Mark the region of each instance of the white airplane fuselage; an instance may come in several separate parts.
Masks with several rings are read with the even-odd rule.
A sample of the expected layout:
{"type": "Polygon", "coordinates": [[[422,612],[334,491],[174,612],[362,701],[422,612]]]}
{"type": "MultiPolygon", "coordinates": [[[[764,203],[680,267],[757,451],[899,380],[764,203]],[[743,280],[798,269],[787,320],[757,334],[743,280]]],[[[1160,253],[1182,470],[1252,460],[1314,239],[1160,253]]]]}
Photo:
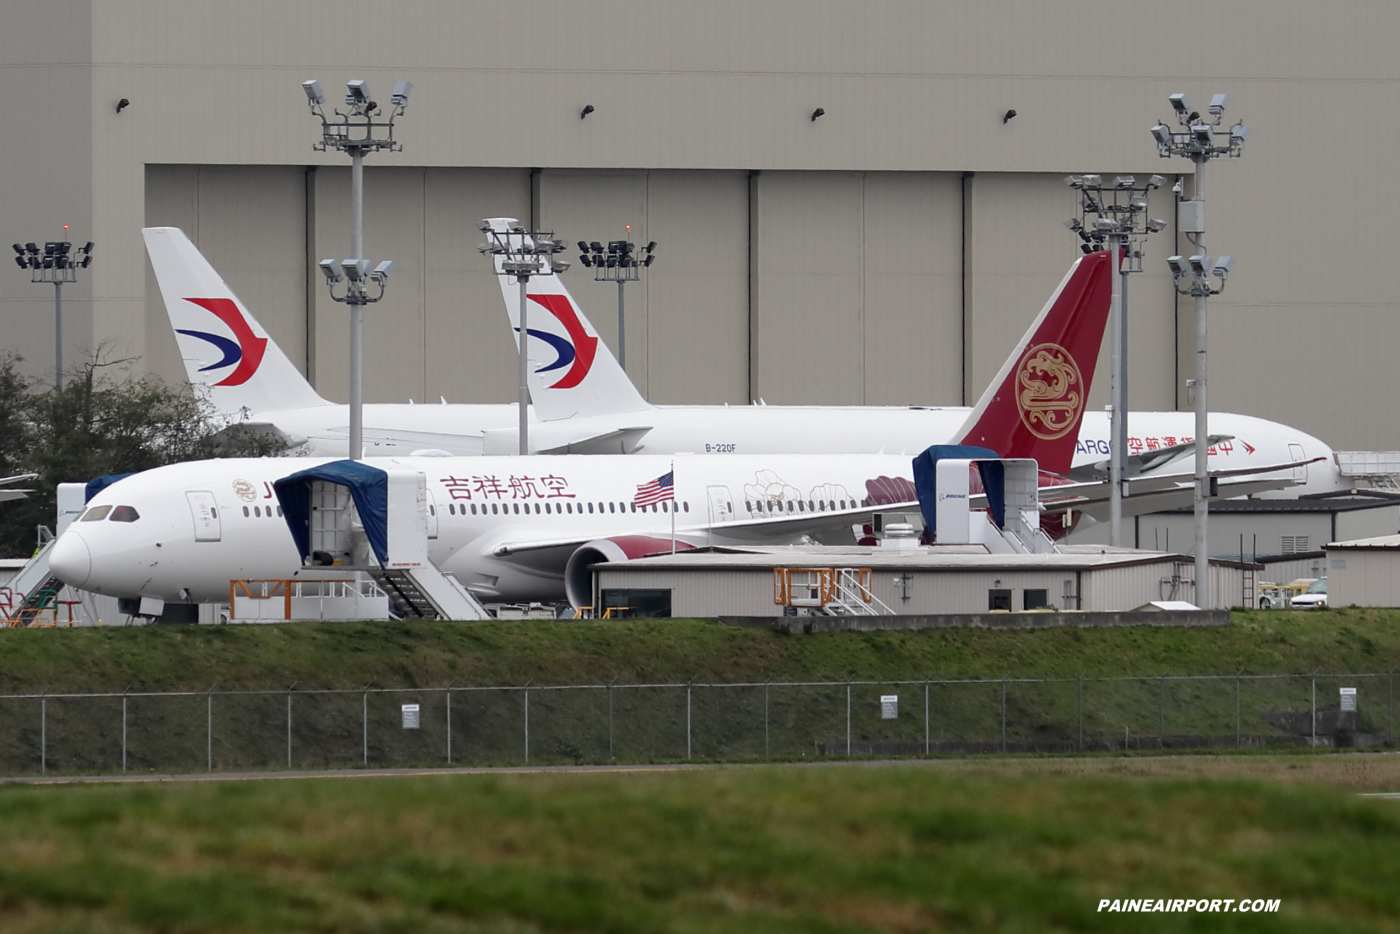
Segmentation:
{"type": "MultiPolygon", "coordinates": [[[[911,458],[896,455],[664,457],[624,457],[383,458],[364,461],[373,467],[415,469],[425,473],[429,508],[429,559],[485,599],[554,601],[564,597],[563,574],[567,559],[583,542],[641,535],[658,541],[651,551],[664,550],[673,526],[680,548],[709,543],[798,542],[828,533],[852,542],[851,525],[872,513],[871,502],[913,502],[911,458]],[[673,470],[675,501],[637,507],[638,488],[673,470]]],[[[273,490],[275,481],[326,458],[264,458],[198,461],[157,468],[121,480],[99,493],[55,545],[49,561],[56,575],[73,586],[121,598],[157,597],[168,602],[223,602],[229,599],[230,580],[305,579],[335,568],[304,567],[273,490]],[[213,505],[213,522],[198,516],[213,505]]]]}

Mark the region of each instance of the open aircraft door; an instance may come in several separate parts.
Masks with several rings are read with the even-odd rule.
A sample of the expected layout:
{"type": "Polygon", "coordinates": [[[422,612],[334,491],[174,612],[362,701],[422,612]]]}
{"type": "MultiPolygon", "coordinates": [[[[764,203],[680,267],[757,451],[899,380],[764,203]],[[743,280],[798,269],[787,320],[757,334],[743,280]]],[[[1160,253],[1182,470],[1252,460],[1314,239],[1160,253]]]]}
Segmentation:
{"type": "Polygon", "coordinates": [[[187,491],[187,498],[193,518],[196,542],[219,542],[221,538],[221,526],[216,501],[211,491],[187,491]]]}

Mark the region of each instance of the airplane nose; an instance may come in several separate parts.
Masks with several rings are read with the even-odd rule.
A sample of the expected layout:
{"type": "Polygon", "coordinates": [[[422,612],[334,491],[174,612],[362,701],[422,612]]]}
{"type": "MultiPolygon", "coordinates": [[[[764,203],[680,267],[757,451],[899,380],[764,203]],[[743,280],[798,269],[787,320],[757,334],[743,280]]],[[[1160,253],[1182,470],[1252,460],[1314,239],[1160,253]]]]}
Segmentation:
{"type": "Polygon", "coordinates": [[[91,573],[91,554],[85,541],[72,530],[68,530],[55,542],[49,556],[50,571],[66,584],[79,587],[87,581],[91,573]]]}

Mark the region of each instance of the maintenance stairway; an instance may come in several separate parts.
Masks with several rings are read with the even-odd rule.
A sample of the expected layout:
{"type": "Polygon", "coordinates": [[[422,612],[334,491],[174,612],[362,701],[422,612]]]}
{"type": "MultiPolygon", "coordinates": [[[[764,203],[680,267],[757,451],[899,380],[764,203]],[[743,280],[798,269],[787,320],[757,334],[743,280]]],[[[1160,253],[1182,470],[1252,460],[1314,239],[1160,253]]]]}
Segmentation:
{"type": "Polygon", "coordinates": [[[462,620],[491,618],[485,607],[464,588],[452,575],[443,573],[430,564],[419,568],[371,568],[366,572],[388,596],[394,615],[403,618],[462,620]]]}

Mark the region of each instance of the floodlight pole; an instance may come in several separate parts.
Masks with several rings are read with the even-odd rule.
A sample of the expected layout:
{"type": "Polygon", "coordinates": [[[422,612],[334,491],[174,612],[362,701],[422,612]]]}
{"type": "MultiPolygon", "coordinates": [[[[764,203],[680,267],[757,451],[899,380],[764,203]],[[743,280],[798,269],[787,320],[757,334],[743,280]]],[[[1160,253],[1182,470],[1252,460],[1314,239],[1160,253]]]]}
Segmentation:
{"type": "Polygon", "coordinates": [[[1190,158],[1195,166],[1192,197],[1181,205],[1191,204],[1191,210],[1179,212],[1186,219],[1181,231],[1196,250],[1188,261],[1179,255],[1169,258],[1177,293],[1193,295],[1197,362],[1195,379],[1189,383],[1194,390],[1195,423],[1193,504],[1195,597],[1197,605],[1207,609],[1211,604],[1208,535],[1208,506],[1213,490],[1209,474],[1208,393],[1208,297],[1223,291],[1232,262],[1229,257],[1219,257],[1213,266],[1205,241],[1205,164],[1212,158],[1223,155],[1239,157],[1250,128],[1241,122],[1227,128],[1221,127],[1229,96],[1221,94],[1213,96],[1206,118],[1193,111],[1184,94],[1172,94],[1170,100],[1179,126],[1175,130],[1160,122],[1151,129],[1161,157],[1178,155],[1190,158]],[[1227,134],[1224,146],[1216,143],[1216,135],[1227,134]],[[1219,285],[1212,286],[1211,277],[1218,277],[1219,285]]]}
{"type": "Polygon", "coordinates": [[[77,283],[77,269],[86,267],[91,264],[92,242],[73,250],[71,242],[45,242],[42,250],[33,242],[24,245],[14,244],[16,264],[22,269],[29,269],[31,273],[31,282],[37,284],[52,284],[55,289],[55,355],[54,390],[61,390],[63,383],[63,354],[62,287],[65,283],[77,283]]]}
{"type": "Polygon", "coordinates": [[[528,283],[531,276],[559,274],[569,268],[569,263],[553,259],[553,255],[566,249],[567,243],[553,238],[553,232],[527,231],[514,218],[502,219],[506,226],[505,230],[497,230],[487,218],[477,225],[489,238],[488,242],[479,245],[478,251],[491,257],[497,274],[514,277],[519,285],[518,443],[518,450],[521,455],[529,455],[528,418],[530,397],[528,378],[528,283]],[[503,258],[498,264],[495,259],[496,255],[503,258]]]}
{"type": "Polygon", "coordinates": [[[1155,174],[1140,185],[1135,176],[1117,176],[1111,185],[1104,185],[1101,175],[1071,175],[1065,179],[1068,186],[1081,192],[1080,216],[1065,223],[1068,228],[1080,236],[1085,253],[1107,247],[1116,267],[1111,282],[1110,329],[1110,411],[1109,452],[1110,518],[1109,525],[1110,545],[1123,546],[1123,498],[1126,494],[1128,414],[1126,287],[1128,273],[1140,270],[1141,250],[1130,245],[1167,226],[1166,222],[1146,217],[1148,193],[1160,187],[1166,178],[1155,174]]]}
{"type": "MultiPolygon", "coordinates": [[[[348,453],[351,461],[363,458],[363,331],[364,291],[362,284],[352,281],[348,286],[346,298],[350,313],[349,332],[350,371],[349,376],[349,426],[348,453]]],[[[352,157],[351,190],[352,213],[351,222],[351,258],[363,258],[363,149],[357,147],[349,151],[352,157]]]]}
{"type": "MultiPolygon", "coordinates": [[[[366,82],[356,79],[347,83],[346,112],[334,110],[334,118],[328,117],[323,110],[325,98],[317,81],[305,81],[303,86],[311,112],[321,120],[323,138],[312,147],[320,152],[335,149],[351,155],[351,260],[364,261],[363,218],[363,161],[365,153],[379,150],[402,151],[402,145],[394,140],[394,121],[404,114],[413,83],[401,80],[394,87],[387,119],[380,119],[382,111],[371,96],[366,82]]],[[[340,278],[327,271],[327,281],[333,300],[349,305],[349,418],[348,457],[355,461],[363,458],[363,306],[382,300],[386,279],[394,264],[383,264],[369,280],[361,274],[349,277],[344,297],[335,296],[334,287],[340,278]],[[376,281],[380,287],[379,295],[371,299],[367,293],[367,281],[376,281]]]]}
{"type": "Polygon", "coordinates": [[[1113,232],[1108,239],[1113,266],[1110,312],[1111,368],[1110,452],[1109,465],[1110,495],[1110,545],[1117,547],[1122,546],[1123,491],[1127,403],[1125,363],[1126,359],[1124,336],[1125,332],[1123,258],[1126,237],[1121,232],[1113,232]]]}
{"type": "MultiPolygon", "coordinates": [[[[610,241],[605,248],[598,240],[590,243],[579,241],[580,261],[587,267],[593,267],[596,282],[615,281],[618,287],[618,353],[619,365],[626,371],[625,344],[625,285],[629,282],[639,281],[641,269],[650,266],[655,259],[656,241],[651,241],[638,250],[633,243],[626,241],[610,241]]],[[[628,235],[632,231],[628,225],[628,235]]]]}

